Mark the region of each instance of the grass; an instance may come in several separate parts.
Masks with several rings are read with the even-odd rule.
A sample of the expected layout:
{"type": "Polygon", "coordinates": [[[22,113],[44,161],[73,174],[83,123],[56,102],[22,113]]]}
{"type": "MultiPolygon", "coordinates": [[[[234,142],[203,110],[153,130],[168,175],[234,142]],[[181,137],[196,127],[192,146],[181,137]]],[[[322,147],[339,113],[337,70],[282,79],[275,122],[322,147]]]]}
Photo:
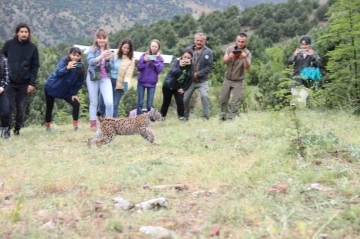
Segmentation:
{"type": "Polygon", "coordinates": [[[3,238],[147,238],[139,233],[139,228],[146,225],[159,226],[176,231],[178,238],[209,238],[213,227],[220,226],[220,238],[346,238],[359,238],[360,231],[359,164],[357,151],[360,144],[359,119],[344,112],[300,110],[295,111],[299,127],[296,127],[293,111],[285,110],[279,112],[250,112],[228,122],[219,122],[216,116],[207,121],[196,118],[184,123],[170,115],[165,122],[157,122],[152,125],[158,146],[151,145],[139,136],[118,136],[111,144],[98,149],[87,149],[86,140],[92,135],[87,122],[81,122],[79,132],[73,132],[71,125],[58,125],[48,134],[43,127],[32,126],[22,129],[20,137],[12,136],[10,141],[0,140],[0,225],[3,238]],[[133,203],[138,203],[158,197],[166,197],[170,205],[168,209],[140,212],[134,210],[124,211],[114,207],[112,200],[117,195],[133,203]],[[182,191],[144,189],[144,186],[184,183],[189,189],[182,191]],[[282,182],[288,183],[286,193],[269,193],[268,189],[282,182]],[[320,183],[325,190],[306,190],[313,183],[320,183]]]}

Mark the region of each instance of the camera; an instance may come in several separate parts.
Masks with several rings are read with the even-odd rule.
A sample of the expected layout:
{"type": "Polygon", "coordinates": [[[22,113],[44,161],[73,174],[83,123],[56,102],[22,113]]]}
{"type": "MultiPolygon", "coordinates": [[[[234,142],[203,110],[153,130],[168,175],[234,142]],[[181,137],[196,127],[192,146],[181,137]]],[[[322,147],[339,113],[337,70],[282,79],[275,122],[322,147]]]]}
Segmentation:
{"type": "Polygon", "coordinates": [[[83,67],[83,63],[81,62],[76,62],[76,68],[82,68],[83,67]]]}
{"type": "Polygon", "coordinates": [[[190,65],[191,63],[191,61],[189,60],[185,60],[187,59],[183,60],[183,63],[186,65],[190,65]]]}
{"type": "Polygon", "coordinates": [[[301,49],[299,50],[300,54],[306,54],[306,49],[301,49]]]}

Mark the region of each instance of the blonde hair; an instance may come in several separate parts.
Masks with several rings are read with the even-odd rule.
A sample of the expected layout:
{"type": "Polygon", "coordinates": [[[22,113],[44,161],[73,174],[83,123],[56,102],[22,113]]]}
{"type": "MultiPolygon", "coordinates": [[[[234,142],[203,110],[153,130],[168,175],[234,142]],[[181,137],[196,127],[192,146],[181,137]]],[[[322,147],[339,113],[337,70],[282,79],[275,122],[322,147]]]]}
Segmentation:
{"type": "Polygon", "coordinates": [[[146,53],[150,55],[152,55],[151,49],[151,45],[153,42],[157,43],[159,47],[158,52],[154,53],[157,54],[159,51],[161,54],[161,45],[159,40],[155,39],[151,40],[149,45],[148,50],[146,53]]]}
{"type": "MultiPolygon", "coordinates": [[[[101,28],[97,30],[94,36],[94,38],[93,47],[99,49],[99,47],[97,41],[98,38],[106,38],[104,39],[108,38],[108,34],[106,33],[104,29],[101,28]]],[[[107,42],[105,46],[105,50],[109,49],[108,42],[107,42]]]]}

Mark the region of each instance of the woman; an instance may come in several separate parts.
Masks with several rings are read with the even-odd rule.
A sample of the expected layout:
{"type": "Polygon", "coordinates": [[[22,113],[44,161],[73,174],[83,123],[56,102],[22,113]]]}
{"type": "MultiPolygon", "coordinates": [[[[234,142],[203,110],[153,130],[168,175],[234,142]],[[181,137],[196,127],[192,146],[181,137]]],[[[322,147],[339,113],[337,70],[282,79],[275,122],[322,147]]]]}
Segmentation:
{"type": "MultiPolygon", "coordinates": [[[[0,117],[7,115],[9,118],[9,104],[5,91],[6,86],[9,84],[9,79],[7,63],[5,57],[2,53],[0,48],[0,117]]],[[[10,134],[9,129],[7,126],[1,125],[1,137],[5,137],[3,138],[8,139],[10,138],[10,134]]]]}
{"type": "Polygon", "coordinates": [[[69,54],[61,59],[57,65],[55,71],[50,75],[45,84],[46,108],[45,120],[46,124],[46,130],[49,131],[51,130],[52,112],[54,105],[55,98],[63,99],[71,105],[73,109],[72,111],[73,123],[74,131],[78,130],[78,122],[80,105],[79,101],[79,97],[77,95],[84,81],[84,70],[83,63],[81,60],[81,51],[78,47],[74,47],[70,49],[69,54]]]}
{"type": "MultiPolygon", "coordinates": [[[[113,115],[114,119],[119,117],[119,103],[121,99],[124,94],[130,87],[131,81],[135,67],[134,52],[134,47],[132,42],[130,38],[124,38],[120,43],[117,52],[114,56],[110,61],[110,68],[111,66],[110,74],[110,78],[112,83],[113,93],[113,102],[114,108],[113,115]]],[[[101,96],[100,105],[100,110],[103,116],[105,113],[105,105],[101,96]]]]}
{"type": "Polygon", "coordinates": [[[156,85],[158,81],[158,75],[162,72],[164,65],[164,61],[160,54],[161,54],[160,47],[161,49],[160,42],[155,39],[150,42],[149,48],[140,58],[138,63],[137,68],[139,72],[137,90],[138,94],[137,111],[137,115],[143,114],[142,110],[144,99],[145,89],[147,89],[147,97],[146,106],[148,112],[153,107],[153,101],[155,93],[156,85]]]}
{"type": "Polygon", "coordinates": [[[113,117],[113,93],[111,81],[109,77],[110,73],[110,66],[111,52],[108,46],[108,38],[107,34],[103,29],[99,29],[95,34],[93,46],[89,50],[87,58],[88,63],[89,67],[87,76],[86,81],[88,89],[90,104],[89,108],[90,122],[90,130],[96,130],[96,118],[97,108],[99,100],[99,89],[104,99],[104,103],[106,108],[105,112],[105,116],[109,117],[113,117]]]}
{"type": "Polygon", "coordinates": [[[171,102],[172,95],[174,95],[176,102],[177,106],[177,110],[178,116],[180,120],[186,120],[184,116],[184,100],[183,102],[184,93],[190,86],[192,82],[193,78],[193,68],[191,64],[193,56],[193,53],[191,49],[186,49],[180,58],[175,60],[172,65],[171,70],[167,74],[164,81],[162,90],[163,94],[163,101],[161,109],[161,113],[163,118],[165,119],[169,107],[171,102]]]}
{"type": "Polygon", "coordinates": [[[292,78],[294,80],[294,84],[291,87],[291,93],[293,98],[290,104],[292,105],[296,105],[295,101],[304,102],[306,106],[306,101],[308,94],[308,89],[298,89],[298,86],[304,86],[310,88],[309,81],[301,76],[302,70],[307,67],[316,67],[318,71],[318,77],[321,77],[320,72],[318,68],[320,63],[320,58],[317,53],[311,47],[311,38],[307,36],[300,37],[300,48],[296,48],[292,56],[288,60],[288,64],[294,64],[294,68],[292,78]]]}

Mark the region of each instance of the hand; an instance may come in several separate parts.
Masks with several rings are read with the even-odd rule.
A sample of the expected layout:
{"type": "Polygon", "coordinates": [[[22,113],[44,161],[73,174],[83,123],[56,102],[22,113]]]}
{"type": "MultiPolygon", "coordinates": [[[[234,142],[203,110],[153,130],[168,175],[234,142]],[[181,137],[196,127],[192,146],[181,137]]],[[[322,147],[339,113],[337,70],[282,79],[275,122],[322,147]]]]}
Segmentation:
{"type": "Polygon", "coordinates": [[[69,61],[68,65],[66,66],[67,70],[68,70],[72,69],[76,67],[76,61],[69,61]]]}
{"type": "Polygon", "coordinates": [[[3,91],[4,93],[4,88],[2,87],[0,87],[0,95],[3,91]]]}
{"type": "Polygon", "coordinates": [[[145,61],[149,61],[149,55],[147,54],[145,54],[144,59],[145,61]]]}
{"type": "Polygon", "coordinates": [[[181,88],[176,91],[180,94],[183,94],[184,92],[185,91],[181,88]]]}
{"type": "Polygon", "coordinates": [[[197,82],[198,80],[197,73],[194,73],[194,81],[197,82]]]}
{"type": "Polygon", "coordinates": [[[240,58],[246,58],[247,56],[247,55],[243,50],[241,54],[240,53],[240,58]]]}
{"type": "Polygon", "coordinates": [[[35,87],[31,85],[28,85],[27,89],[27,93],[29,94],[35,91],[35,87]]]}
{"type": "Polygon", "coordinates": [[[301,50],[297,48],[294,53],[294,56],[298,55],[299,53],[300,55],[301,50]]]}
{"type": "Polygon", "coordinates": [[[106,51],[105,58],[106,60],[110,60],[110,59],[112,55],[110,50],[106,50],[105,53],[106,51]]]}
{"type": "Polygon", "coordinates": [[[234,59],[235,57],[233,53],[231,52],[228,56],[229,58],[234,59]]]}
{"type": "Polygon", "coordinates": [[[185,63],[186,61],[182,59],[180,59],[179,63],[180,67],[184,67],[187,65],[185,63]]]}
{"type": "Polygon", "coordinates": [[[315,52],[311,49],[306,49],[306,54],[310,56],[312,56],[314,53],[315,52]]]}
{"type": "Polygon", "coordinates": [[[79,102],[79,98],[76,94],[75,96],[72,96],[72,101],[76,100],[77,101],[79,102]]]}

